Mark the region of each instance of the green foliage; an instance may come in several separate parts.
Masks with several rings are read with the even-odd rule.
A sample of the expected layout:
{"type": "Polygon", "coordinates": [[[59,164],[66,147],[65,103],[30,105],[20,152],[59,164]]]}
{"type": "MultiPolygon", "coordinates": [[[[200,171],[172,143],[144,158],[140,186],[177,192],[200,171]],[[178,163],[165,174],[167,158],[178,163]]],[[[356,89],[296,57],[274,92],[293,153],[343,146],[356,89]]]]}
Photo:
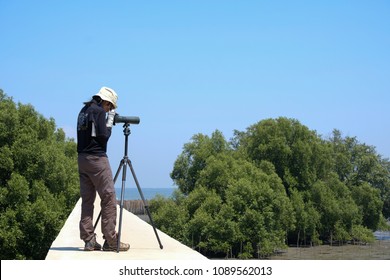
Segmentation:
{"type": "Polygon", "coordinates": [[[389,162],[377,155],[372,147],[359,143],[356,138],[344,137],[336,129],[330,139],[322,139],[315,131],[311,131],[296,120],[283,118],[265,120],[252,125],[245,131],[235,131],[235,136],[230,142],[226,141],[222,133],[217,130],[210,136],[195,134],[190,143],[185,144],[174,165],[171,175],[180,192],[179,199],[158,200],[152,203],[157,225],[183,242],[210,257],[251,258],[264,258],[291,243],[316,245],[326,242],[345,242],[350,241],[366,243],[374,239],[372,231],[383,225],[384,217],[389,217],[390,203],[389,162]]]}
{"type": "Polygon", "coordinates": [[[153,219],[155,223],[161,225],[160,229],[168,234],[175,239],[184,241],[183,238],[185,237],[186,225],[188,219],[188,215],[182,206],[177,201],[170,199],[165,198],[161,196],[158,196],[150,202],[150,209],[153,213],[153,219]]]}
{"type": "Polygon", "coordinates": [[[215,131],[211,138],[201,134],[194,135],[192,138],[192,142],[184,145],[184,151],[175,162],[171,177],[184,194],[188,194],[195,188],[195,184],[200,176],[200,173],[206,165],[206,161],[208,157],[228,150],[228,146],[221,132],[215,131]]]}
{"type": "Polygon", "coordinates": [[[319,233],[318,233],[321,223],[321,215],[319,211],[314,205],[313,201],[309,200],[308,197],[310,197],[307,192],[300,192],[295,189],[293,189],[290,196],[290,200],[294,209],[293,213],[296,221],[294,230],[289,232],[291,243],[296,239],[297,246],[302,244],[306,246],[308,242],[315,245],[320,243],[318,237],[319,233]]]}
{"type": "Polygon", "coordinates": [[[301,125],[298,121],[284,118],[277,119],[268,119],[258,123],[249,127],[246,132],[235,134],[239,139],[234,140],[240,144],[236,146],[247,154],[247,158],[258,164],[265,160],[271,162],[275,167],[276,172],[283,182],[288,192],[292,188],[303,190],[311,187],[314,182],[324,177],[331,163],[330,158],[331,154],[328,146],[323,144],[323,142],[314,131],[310,131],[307,127],[301,125]]]}
{"type": "Polygon", "coordinates": [[[359,211],[361,216],[363,220],[363,224],[370,229],[374,230],[378,229],[378,227],[382,213],[381,212],[383,206],[383,202],[381,200],[379,195],[380,191],[372,187],[368,183],[364,183],[364,184],[352,187],[352,196],[356,202],[359,207],[359,211]]]}
{"type": "Polygon", "coordinates": [[[51,244],[57,235],[79,196],[76,147],[74,141],[65,139],[65,134],[61,129],[57,130],[53,119],[48,120],[35,111],[32,105],[16,104],[0,90],[0,207],[0,243],[1,259],[44,259],[51,244]]]}
{"type": "Polygon", "coordinates": [[[353,243],[360,243],[358,244],[365,243],[370,243],[374,242],[374,238],[371,231],[365,227],[361,225],[354,225],[351,230],[351,237],[353,241],[353,243]]]}
{"type": "MultiPolygon", "coordinates": [[[[330,140],[333,150],[334,166],[334,170],[338,175],[341,181],[343,182],[354,192],[354,188],[365,184],[379,191],[380,199],[384,205],[377,206],[378,208],[382,208],[382,212],[385,217],[390,217],[390,163],[388,159],[383,159],[380,155],[376,154],[374,147],[359,143],[355,137],[350,137],[342,138],[340,131],[334,129],[333,134],[330,140]]],[[[372,225],[366,220],[368,227],[375,229],[378,218],[375,218],[372,225]]],[[[359,205],[361,202],[357,195],[353,195],[359,205]]]]}

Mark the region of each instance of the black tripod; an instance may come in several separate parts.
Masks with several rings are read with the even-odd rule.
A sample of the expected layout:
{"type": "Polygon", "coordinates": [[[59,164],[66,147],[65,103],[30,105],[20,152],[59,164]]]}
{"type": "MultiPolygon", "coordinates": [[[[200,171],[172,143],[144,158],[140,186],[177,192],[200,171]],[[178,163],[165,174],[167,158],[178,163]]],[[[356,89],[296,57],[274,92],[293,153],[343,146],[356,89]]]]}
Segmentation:
{"type": "MultiPolygon", "coordinates": [[[[163,245],[162,245],[156,229],[150,213],[148,204],[146,202],[142,191],[138,181],[131,162],[128,156],[128,137],[130,133],[129,123],[125,123],[123,127],[125,127],[123,131],[125,136],[125,150],[123,159],[121,161],[115,176],[114,179],[114,184],[116,181],[118,176],[121,169],[122,169],[122,186],[121,190],[120,209],[119,228],[118,233],[117,248],[117,252],[119,252],[121,235],[122,223],[122,219],[124,199],[126,176],[127,171],[126,166],[129,166],[130,169],[140,195],[144,205],[144,207],[148,215],[149,219],[154,231],[160,247],[160,249],[163,249],[163,245]]],[[[101,215],[101,210],[100,212],[94,226],[95,230],[101,215]]]]}

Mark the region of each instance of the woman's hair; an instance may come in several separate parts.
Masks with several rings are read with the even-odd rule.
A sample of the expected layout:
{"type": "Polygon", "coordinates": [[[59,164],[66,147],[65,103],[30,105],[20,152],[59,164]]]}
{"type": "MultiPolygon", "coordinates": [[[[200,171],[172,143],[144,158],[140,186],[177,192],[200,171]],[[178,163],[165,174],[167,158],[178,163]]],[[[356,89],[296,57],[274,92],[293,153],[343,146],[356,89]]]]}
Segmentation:
{"type": "Polygon", "coordinates": [[[102,101],[102,100],[100,96],[95,96],[97,95],[93,96],[93,100],[95,100],[99,105],[102,101]]]}
{"type": "Polygon", "coordinates": [[[98,103],[96,104],[100,104],[102,101],[101,97],[99,96],[95,96],[97,95],[93,96],[91,100],[83,103],[85,104],[83,105],[91,105],[94,101],[98,103]]]}

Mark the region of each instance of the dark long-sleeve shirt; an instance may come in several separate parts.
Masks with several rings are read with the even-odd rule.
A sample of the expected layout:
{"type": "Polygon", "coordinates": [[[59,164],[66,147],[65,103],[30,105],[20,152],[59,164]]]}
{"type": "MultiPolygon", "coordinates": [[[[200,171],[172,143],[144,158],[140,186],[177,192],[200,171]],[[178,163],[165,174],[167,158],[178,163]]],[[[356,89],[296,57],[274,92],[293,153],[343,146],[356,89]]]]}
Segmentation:
{"type": "Polygon", "coordinates": [[[78,153],[84,153],[91,154],[99,156],[106,156],[107,148],[107,143],[111,135],[111,128],[107,128],[106,123],[106,113],[104,109],[98,105],[96,101],[92,100],[92,101],[86,104],[81,110],[78,116],[77,129],[77,149],[78,153]]]}

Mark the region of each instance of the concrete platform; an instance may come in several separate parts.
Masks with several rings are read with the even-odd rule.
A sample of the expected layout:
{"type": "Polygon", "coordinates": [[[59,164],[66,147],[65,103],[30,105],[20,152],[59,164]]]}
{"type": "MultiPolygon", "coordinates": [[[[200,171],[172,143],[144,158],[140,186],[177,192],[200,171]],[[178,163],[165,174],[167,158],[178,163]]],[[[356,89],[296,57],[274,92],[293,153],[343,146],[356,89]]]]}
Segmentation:
{"type": "MultiPolygon", "coordinates": [[[[196,251],[186,246],[157,229],[157,231],[164,249],[160,249],[159,244],[152,226],[126,210],[123,210],[121,241],[131,244],[130,250],[126,252],[111,252],[99,251],[87,252],[83,251],[84,243],[79,237],[79,221],[81,214],[81,198],[71,213],[59,234],[53,243],[46,257],[46,260],[137,260],[206,260],[208,259],[196,251]]],[[[104,242],[102,238],[100,223],[96,227],[97,240],[102,246],[104,242]]],[[[100,199],[97,197],[95,204],[94,222],[100,211],[100,199]]],[[[120,206],[117,207],[118,219],[117,227],[119,224],[119,218],[120,206]]]]}

